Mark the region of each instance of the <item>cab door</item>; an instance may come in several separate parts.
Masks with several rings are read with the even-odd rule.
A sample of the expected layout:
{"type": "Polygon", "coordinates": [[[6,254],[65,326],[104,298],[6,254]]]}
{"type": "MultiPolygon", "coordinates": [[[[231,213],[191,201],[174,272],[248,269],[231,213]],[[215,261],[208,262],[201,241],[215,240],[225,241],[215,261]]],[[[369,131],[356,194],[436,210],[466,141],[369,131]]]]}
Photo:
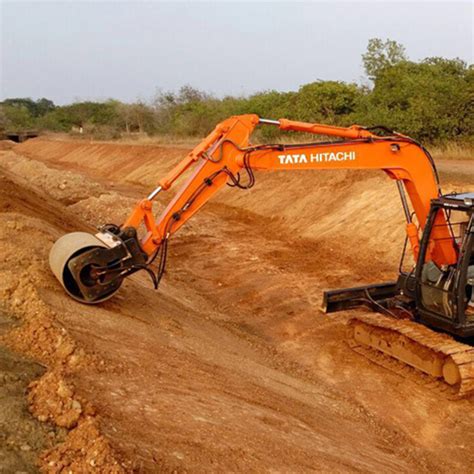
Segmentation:
{"type": "Polygon", "coordinates": [[[460,321],[458,286],[461,284],[460,280],[462,260],[462,254],[461,250],[465,244],[466,230],[468,219],[465,212],[445,208],[441,206],[434,206],[431,210],[423,237],[417,267],[417,297],[419,309],[435,319],[449,321],[450,325],[457,325],[460,321]],[[435,223],[440,221],[437,217],[437,213],[443,213],[445,217],[443,226],[447,226],[449,243],[453,245],[456,253],[459,257],[457,262],[451,265],[440,266],[431,259],[429,249],[438,241],[434,235],[439,235],[435,230],[440,224],[435,223]]]}
{"type": "Polygon", "coordinates": [[[468,222],[465,228],[464,239],[461,247],[458,282],[459,295],[458,299],[459,317],[461,324],[469,324],[474,323],[474,214],[471,214],[468,222]]]}

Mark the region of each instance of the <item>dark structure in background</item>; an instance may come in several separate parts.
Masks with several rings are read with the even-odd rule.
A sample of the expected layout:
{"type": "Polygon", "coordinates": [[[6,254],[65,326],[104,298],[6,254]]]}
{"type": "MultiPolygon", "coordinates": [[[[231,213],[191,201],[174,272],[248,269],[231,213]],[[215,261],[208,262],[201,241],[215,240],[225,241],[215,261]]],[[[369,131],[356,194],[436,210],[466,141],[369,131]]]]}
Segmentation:
{"type": "Polygon", "coordinates": [[[8,132],[0,132],[0,139],[3,140],[7,139],[17,143],[21,143],[29,139],[34,138],[39,136],[39,132],[38,131],[30,130],[22,130],[24,131],[8,132]]]}

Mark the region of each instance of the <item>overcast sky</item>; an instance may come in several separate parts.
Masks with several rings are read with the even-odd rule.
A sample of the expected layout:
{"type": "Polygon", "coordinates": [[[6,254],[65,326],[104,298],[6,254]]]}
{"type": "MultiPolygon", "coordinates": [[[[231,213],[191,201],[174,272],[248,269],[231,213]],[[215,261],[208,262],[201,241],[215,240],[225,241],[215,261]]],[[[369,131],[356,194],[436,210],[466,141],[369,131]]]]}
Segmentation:
{"type": "Polygon", "coordinates": [[[265,2],[214,3],[192,2],[92,2],[82,1],[44,2],[0,1],[1,29],[1,80],[0,97],[48,97],[61,105],[75,100],[115,98],[126,101],[149,99],[159,90],[175,90],[186,84],[218,94],[246,94],[266,89],[295,90],[302,84],[321,79],[342,80],[359,82],[363,80],[361,58],[370,37],[391,38],[405,45],[410,58],[416,60],[429,56],[458,57],[473,63],[473,2],[429,2],[265,2]]]}

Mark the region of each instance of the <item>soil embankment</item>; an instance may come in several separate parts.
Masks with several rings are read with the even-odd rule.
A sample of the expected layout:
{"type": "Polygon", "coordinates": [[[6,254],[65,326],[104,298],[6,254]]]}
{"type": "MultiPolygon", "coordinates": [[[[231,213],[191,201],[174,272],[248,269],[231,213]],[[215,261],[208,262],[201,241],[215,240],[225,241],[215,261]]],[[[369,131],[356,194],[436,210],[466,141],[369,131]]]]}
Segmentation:
{"type": "MultiPolygon", "coordinates": [[[[346,472],[471,472],[474,465],[472,400],[451,400],[411,376],[406,379],[377,366],[350,351],[344,342],[344,323],[348,315],[325,316],[319,309],[323,289],[389,279],[396,273],[403,236],[403,216],[394,184],[378,173],[271,173],[257,175],[257,185],[248,193],[227,189],[179,232],[171,242],[168,270],[159,292],[153,291],[145,275],[138,274],[128,280],[115,298],[98,306],[85,306],[70,300],[48,270],[47,255],[52,242],[62,233],[110,222],[120,223],[132,207],[186,151],[179,148],[52,141],[35,139],[0,153],[2,191],[0,198],[2,308],[21,322],[4,338],[9,347],[42,362],[48,370],[30,389],[28,399],[34,416],[68,432],[54,447],[42,446],[41,465],[46,470],[97,468],[100,472],[139,471],[303,471],[310,470],[346,472]]],[[[462,166],[447,185],[473,187],[462,166]]]]}

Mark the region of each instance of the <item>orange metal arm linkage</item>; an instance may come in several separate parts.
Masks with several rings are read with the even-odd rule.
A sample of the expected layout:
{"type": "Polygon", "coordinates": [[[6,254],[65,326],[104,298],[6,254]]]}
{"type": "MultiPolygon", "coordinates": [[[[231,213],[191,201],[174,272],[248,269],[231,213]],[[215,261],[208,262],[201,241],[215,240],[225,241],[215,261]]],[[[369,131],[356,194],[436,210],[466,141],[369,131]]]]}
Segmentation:
{"type": "MultiPolygon", "coordinates": [[[[290,121],[285,119],[274,121],[262,119],[255,115],[242,115],[229,118],[223,122],[160,182],[158,188],[137,206],[123,225],[137,227],[143,222],[148,232],[142,240],[142,246],[149,255],[153,254],[165,238],[174,233],[190,218],[222,187],[234,176],[249,166],[252,170],[339,169],[382,169],[392,179],[403,182],[420,225],[423,230],[429,210],[431,199],[438,197],[438,187],[434,172],[424,151],[416,144],[405,137],[380,137],[358,126],[346,128],[290,121]],[[250,146],[250,136],[258,123],[278,125],[280,129],[335,136],[348,139],[347,141],[305,145],[284,145],[250,146]],[[156,223],[152,212],[152,201],[159,191],[169,189],[178,177],[188,170],[194,164],[194,171],[163,212],[156,223]]],[[[453,264],[457,258],[444,217],[440,214],[433,231],[436,244],[431,248],[431,256],[437,264],[453,264]]],[[[419,247],[418,229],[408,216],[407,233],[416,259],[419,247]]]]}
{"type": "Polygon", "coordinates": [[[375,135],[359,126],[355,125],[348,128],[301,122],[284,119],[279,119],[279,129],[287,131],[297,131],[320,135],[337,136],[337,137],[354,139],[375,137],[375,135]]]}

